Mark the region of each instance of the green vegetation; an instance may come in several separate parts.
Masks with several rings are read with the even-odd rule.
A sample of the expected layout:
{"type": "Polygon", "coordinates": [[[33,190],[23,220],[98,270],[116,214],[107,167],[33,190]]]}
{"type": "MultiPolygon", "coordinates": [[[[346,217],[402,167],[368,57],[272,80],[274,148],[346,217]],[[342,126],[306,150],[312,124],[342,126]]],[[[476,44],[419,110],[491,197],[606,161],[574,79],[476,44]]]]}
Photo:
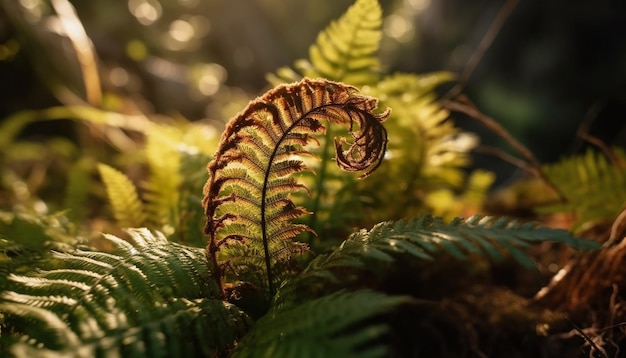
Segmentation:
{"type": "Polygon", "coordinates": [[[266,76],[273,88],[251,101],[218,132],[213,125],[176,118],[121,113],[87,105],[18,112],[0,122],[0,307],[0,356],[83,357],[106,356],[141,357],[203,356],[212,357],[496,357],[500,356],[547,357],[582,355],[610,356],[626,338],[619,326],[626,317],[615,301],[622,281],[601,280],[595,274],[618,276],[624,236],[625,179],[623,150],[616,148],[603,155],[591,149],[584,155],[533,168],[537,176],[521,185],[504,188],[499,205],[489,203],[494,173],[470,167],[472,149],[478,146],[478,137],[455,126],[450,111],[442,106],[437,89],[456,80],[452,73],[385,73],[377,55],[382,35],[382,10],[377,0],[357,0],[344,14],[320,33],[306,58],[266,76]],[[37,143],[19,138],[28,124],[70,119],[78,130],[78,142],[51,137],[37,143]],[[494,208],[518,209],[530,209],[533,217],[506,217],[494,208]],[[549,227],[551,217],[573,215],[567,230],[549,227]],[[600,317],[585,314],[585,307],[593,307],[600,317]],[[583,294],[585,285],[598,294],[583,294]],[[597,324],[597,333],[585,328],[597,324]]]}

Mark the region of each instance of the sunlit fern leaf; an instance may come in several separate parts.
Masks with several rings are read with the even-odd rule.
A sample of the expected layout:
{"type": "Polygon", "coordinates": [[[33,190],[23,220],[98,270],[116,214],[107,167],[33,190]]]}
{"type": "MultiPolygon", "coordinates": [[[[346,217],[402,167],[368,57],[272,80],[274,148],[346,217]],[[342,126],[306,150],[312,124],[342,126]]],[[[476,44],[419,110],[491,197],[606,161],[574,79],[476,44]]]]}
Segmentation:
{"type": "Polygon", "coordinates": [[[352,277],[345,274],[346,270],[367,271],[382,275],[385,265],[376,265],[376,263],[392,263],[399,253],[417,260],[433,260],[438,254],[446,253],[459,260],[467,260],[473,256],[488,258],[497,262],[508,256],[529,269],[534,267],[534,262],[523,250],[531,245],[547,242],[555,242],[565,244],[578,249],[589,249],[598,248],[598,243],[574,237],[565,230],[542,227],[535,223],[521,223],[510,219],[485,216],[473,216],[467,219],[456,219],[449,223],[444,223],[440,218],[424,215],[416,219],[384,222],[379,224],[368,230],[361,230],[352,235],[339,247],[329,254],[318,256],[301,274],[289,281],[285,282],[276,295],[277,302],[288,302],[292,299],[302,297],[303,292],[328,292],[343,286],[352,286],[349,282],[341,282],[334,272],[343,272],[342,277],[352,277]]]}
{"type": "Polygon", "coordinates": [[[468,152],[477,144],[475,138],[468,138],[468,134],[463,132],[451,122],[448,112],[437,102],[434,91],[436,87],[453,79],[452,74],[445,72],[438,72],[421,75],[402,73],[387,77],[375,87],[369,87],[367,93],[380,99],[387,106],[399,109],[393,111],[393,121],[388,128],[395,133],[390,142],[390,160],[397,162],[396,170],[405,171],[410,167],[417,168],[416,178],[410,178],[406,180],[419,178],[423,181],[422,185],[428,183],[445,184],[457,187],[463,182],[461,167],[468,164],[469,158],[468,152]],[[413,144],[406,145],[407,141],[413,144]]]}
{"type": "Polygon", "coordinates": [[[162,126],[152,126],[147,135],[147,140],[145,151],[150,174],[143,184],[145,191],[144,197],[148,216],[148,223],[150,227],[157,228],[169,235],[176,229],[171,225],[179,222],[178,206],[180,194],[180,187],[183,180],[180,173],[181,161],[181,154],[178,149],[179,143],[177,139],[180,131],[176,127],[162,126]]]}
{"type": "Polygon", "coordinates": [[[68,210],[68,216],[75,222],[82,222],[86,215],[87,214],[84,209],[87,205],[90,194],[92,190],[92,177],[95,166],[95,162],[93,158],[85,157],[73,163],[68,172],[67,187],[64,200],[62,207],[68,210]]]}
{"type": "Polygon", "coordinates": [[[146,215],[144,211],[144,206],[139,197],[134,184],[126,175],[114,168],[100,162],[97,167],[105,187],[111,208],[114,216],[119,226],[123,228],[138,227],[144,226],[146,221],[146,215]]]}
{"type": "Polygon", "coordinates": [[[411,298],[399,296],[390,296],[367,290],[361,290],[354,292],[338,292],[291,307],[272,311],[256,323],[252,331],[241,341],[233,355],[237,358],[252,357],[318,357],[322,358],[337,357],[387,357],[390,353],[382,338],[390,329],[383,321],[377,318],[399,306],[411,302],[411,298]]]}
{"type": "Polygon", "coordinates": [[[38,212],[21,212],[17,210],[13,212],[0,211],[0,289],[7,287],[8,276],[13,273],[20,273],[31,272],[50,256],[50,250],[61,252],[70,250],[87,239],[80,235],[74,223],[62,213],[58,213],[46,215],[38,212]]]}
{"type": "MultiPolygon", "coordinates": [[[[341,17],[331,23],[318,34],[316,41],[309,49],[309,58],[295,61],[295,71],[287,67],[279,69],[275,75],[271,74],[267,76],[268,81],[275,85],[286,82],[296,81],[305,76],[312,78],[320,77],[353,85],[359,87],[376,85],[381,75],[380,65],[377,53],[382,35],[382,10],[377,0],[357,0],[341,17]]],[[[305,174],[303,181],[310,185],[312,194],[310,198],[304,199],[312,214],[306,222],[313,230],[325,236],[326,232],[335,231],[339,228],[343,228],[345,233],[349,233],[355,219],[362,216],[355,209],[364,206],[363,199],[367,200],[366,196],[354,195],[355,178],[342,175],[331,165],[333,153],[332,138],[345,132],[331,128],[321,140],[320,161],[310,165],[318,175],[314,178],[305,174]]],[[[309,235],[308,241],[313,242],[313,236],[309,235]]]]}
{"type": "Polygon", "coordinates": [[[204,202],[207,221],[205,232],[209,237],[207,255],[210,262],[215,263],[215,280],[221,285],[224,268],[233,269],[235,276],[244,272],[264,272],[267,277],[266,282],[254,282],[261,287],[267,287],[272,294],[274,281],[271,268],[276,263],[284,263],[305,250],[307,246],[292,240],[296,235],[311,230],[306,226],[291,221],[305,214],[306,210],[295,205],[289,197],[291,192],[306,189],[289,176],[308,169],[299,156],[310,154],[305,146],[316,143],[312,135],[326,131],[322,121],[340,124],[349,128],[352,138],[351,142],[343,138],[335,140],[336,162],[341,169],[352,172],[362,172],[361,177],[365,177],[378,167],[385,152],[387,140],[386,132],[381,123],[390,113],[374,114],[378,99],[361,95],[354,87],[331,81],[305,79],[300,82],[275,88],[252,102],[242,112],[229,122],[213,160],[208,165],[209,179],[206,184],[204,202]],[[228,266],[217,264],[224,261],[228,266]],[[258,265],[261,258],[264,265],[258,265]]]}
{"type": "Polygon", "coordinates": [[[207,180],[206,163],[210,161],[211,157],[202,153],[189,153],[185,152],[181,154],[181,175],[184,179],[181,184],[178,207],[180,219],[179,223],[172,223],[176,226],[174,235],[167,236],[169,240],[197,247],[204,247],[206,244],[206,238],[202,230],[205,222],[204,210],[202,204],[202,189],[207,180]]]}
{"type": "MultiPolygon", "coordinates": [[[[375,86],[369,86],[365,92],[380,99],[383,104],[394,109],[387,126],[390,136],[389,150],[385,162],[385,175],[376,174],[366,182],[359,183],[358,194],[369,195],[374,205],[361,216],[373,223],[383,220],[413,217],[426,212],[433,213],[425,203],[430,193],[438,190],[461,191],[466,184],[466,168],[470,161],[470,152],[478,143],[477,137],[461,130],[450,120],[449,113],[437,101],[434,90],[438,86],[451,80],[453,76],[445,71],[421,75],[401,73],[386,77],[375,86]],[[404,194],[399,200],[395,194],[398,187],[403,188],[404,194]],[[394,186],[385,185],[388,181],[388,177],[394,177],[394,186]]],[[[464,214],[462,206],[455,216],[464,214]]],[[[459,203],[461,198],[456,198],[459,203]]]]}
{"type": "MultiPolygon", "coordinates": [[[[16,210],[12,212],[0,211],[0,238],[5,240],[7,244],[28,251],[41,251],[53,249],[59,251],[65,251],[84,240],[77,232],[76,225],[63,213],[44,214],[32,211],[20,211],[16,210]]],[[[0,246],[1,253],[7,253],[8,247],[4,247],[0,246]]]]}
{"type": "MultiPolygon", "coordinates": [[[[300,60],[296,62],[296,67],[302,76],[312,78],[321,77],[358,86],[375,84],[380,75],[380,65],[377,55],[380,40],[382,36],[381,26],[382,22],[382,10],[377,0],[357,0],[338,20],[334,21],[324,30],[318,34],[316,42],[309,48],[309,60],[300,60]]],[[[274,85],[297,80],[301,77],[291,69],[285,68],[278,70],[277,75],[269,75],[268,80],[274,85]]]]}
{"type": "Polygon", "coordinates": [[[6,318],[7,335],[3,330],[1,347],[18,355],[36,352],[53,356],[58,353],[74,356],[148,356],[152,357],[185,356],[200,352],[208,356],[227,351],[248,328],[249,320],[238,308],[219,300],[220,291],[209,278],[209,271],[203,250],[169,242],[161,233],[154,234],[145,229],[127,230],[131,238],[129,243],[111,235],[105,237],[115,247],[111,253],[80,249],[70,252],[53,254],[56,261],[29,275],[11,274],[0,296],[0,311],[6,318]]]}
{"type": "Polygon", "coordinates": [[[589,149],[585,154],[564,159],[554,164],[545,165],[542,169],[545,174],[566,199],[566,203],[549,205],[537,208],[538,213],[574,213],[576,217],[576,229],[585,224],[612,221],[623,209],[626,202],[626,156],[622,150],[614,149],[615,163],[611,162],[602,154],[589,149]]]}
{"type": "MultiPolygon", "coordinates": [[[[217,142],[217,132],[206,125],[194,123],[172,123],[170,124],[152,124],[146,134],[146,141],[145,153],[149,174],[142,186],[144,190],[143,196],[147,214],[147,226],[164,232],[167,236],[177,240],[184,239],[188,233],[180,230],[187,230],[186,223],[189,218],[203,212],[202,208],[189,200],[196,200],[195,195],[201,191],[189,192],[188,188],[195,185],[202,174],[206,182],[206,171],[200,170],[202,167],[191,168],[188,162],[197,159],[209,157],[215,149],[217,142]],[[195,197],[190,199],[189,194],[195,197]]],[[[196,244],[200,240],[195,239],[196,244]]]]}
{"type": "Polygon", "coordinates": [[[244,334],[249,324],[244,314],[235,306],[220,300],[199,298],[191,300],[180,298],[171,300],[165,305],[157,305],[153,307],[136,307],[148,311],[137,321],[125,321],[124,313],[109,314],[104,306],[101,312],[82,312],[82,325],[74,328],[61,317],[45,307],[34,306],[29,303],[0,303],[0,309],[6,314],[29,321],[29,329],[22,338],[7,348],[6,353],[16,357],[82,357],[89,358],[98,356],[151,357],[215,356],[220,352],[227,352],[235,341],[244,334]],[[98,322],[106,319],[110,321],[108,327],[97,327],[98,322]]]}
{"type": "Polygon", "coordinates": [[[461,190],[453,190],[453,188],[443,188],[430,190],[424,201],[424,205],[428,208],[428,212],[436,216],[442,217],[445,220],[451,220],[459,216],[458,213],[470,213],[470,215],[481,210],[487,200],[489,190],[495,179],[495,174],[491,172],[477,169],[470,173],[466,181],[465,187],[461,190]]]}

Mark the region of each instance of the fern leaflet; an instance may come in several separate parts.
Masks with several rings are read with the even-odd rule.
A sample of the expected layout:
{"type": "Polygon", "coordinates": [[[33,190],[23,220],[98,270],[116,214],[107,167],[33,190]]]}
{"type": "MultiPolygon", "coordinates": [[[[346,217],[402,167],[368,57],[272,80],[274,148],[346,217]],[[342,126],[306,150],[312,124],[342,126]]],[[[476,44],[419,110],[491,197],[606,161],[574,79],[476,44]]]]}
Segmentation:
{"type": "Polygon", "coordinates": [[[144,184],[146,205],[150,226],[163,231],[168,235],[172,234],[175,228],[171,224],[177,224],[180,219],[178,208],[180,189],[183,179],[180,172],[181,164],[181,154],[178,148],[180,144],[177,140],[179,130],[175,127],[159,126],[152,126],[147,135],[147,141],[145,150],[147,162],[150,170],[150,175],[144,184]]]}
{"type": "Polygon", "coordinates": [[[141,201],[133,183],[125,174],[103,163],[99,163],[97,167],[106,189],[107,194],[115,218],[119,226],[124,228],[144,226],[146,219],[146,215],[141,201]]]}
{"type": "Polygon", "coordinates": [[[387,134],[381,123],[390,111],[379,114],[371,113],[377,107],[377,99],[361,95],[354,87],[331,81],[305,79],[299,83],[277,87],[254,101],[228,124],[213,160],[208,166],[209,178],[206,185],[204,202],[207,219],[205,233],[210,236],[206,257],[215,264],[214,279],[221,287],[225,266],[218,263],[218,250],[223,253],[228,265],[237,274],[248,272],[264,272],[268,281],[255,283],[267,287],[273,295],[272,267],[274,262],[287,263],[297,254],[307,249],[305,245],[291,240],[295,236],[310,229],[304,225],[290,222],[308,212],[304,208],[296,206],[289,197],[289,193],[296,190],[306,190],[305,186],[297,183],[291,175],[308,169],[297,155],[311,155],[304,147],[316,142],[313,135],[326,130],[320,121],[325,120],[348,127],[352,137],[352,143],[343,138],[335,140],[336,162],[341,169],[353,172],[362,172],[361,177],[368,176],[381,162],[387,145],[387,134]]]}
{"type": "Polygon", "coordinates": [[[394,261],[394,255],[405,254],[421,260],[431,260],[440,253],[447,253],[459,260],[466,260],[471,256],[487,257],[495,261],[500,261],[509,254],[514,260],[528,268],[534,267],[534,262],[520,249],[544,242],[556,242],[565,244],[578,249],[591,249],[600,247],[596,242],[575,238],[564,230],[541,227],[534,223],[520,223],[514,220],[484,216],[474,216],[467,219],[456,219],[446,225],[440,218],[424,215],[416,219],[384,222],[379,224],[368,230],[362,230],[353,234],[334,251],[326,255],[320,255],[298,276],[283,284],[276,296],[277,302],[288,302],[295,297],[301,297],[303,291],[329,290],[338,285],[349,286],[347,282],[340,282],[333,272],[343,272],[342,276],[346,277],[345,270],[371,270],[381,265],[373,265],[374,261],[389,263],[394,261]]]}
{"type": "MultiPolygon", "coordinates": [[[[298,73],[288,68],[280,68],[275,75],[267,75],[268,81],[275,85],[300,79],[302,75],[312,78],[321,77],[357,86],[374,86],[380,78],[380,62],[377,55],[382,34],[382,10],[378,0],[357,0],[343,15],[318,34],[316,41],[309,49],[309,60],[302,59],[295,62],[295,67],[298,73]]],[[[350,228],[348,222],[360,215],[352,210],[345,210],[345,207],[339,207],[336,203],[342,204],[353,209],[362,206],[361,195],[351,195],[356,181],[351,177],[341,176],[332,167],[332,138],[339,134],[331,127],[323,138],[320,153],[321,160],[313,168],[317,176],[313,178],[303,178],[311,181],[312,195],[307,206],[313,213],[306,224],[320,234],[339,225],[347,228],[346,233],[350,228]]]]}
{"type": "Polygon", "coordinates": [[[384,357],[389,355],[387,348],[380,339],[390,328],[380,320],[376,321],[376,318],[400,305],[411,302],[410,297],[390,296],[367,290],[352,292],[340,292],[309,301],[297,306],[272,311],[257,322],[253,330],[241,341],[233,355],[237,358],[250,357],[318,357],[322,358],[333,357],[384,357]]]}
{"type": "Polygon", "coordinates": [[[566,199],[566,203],[549,205],[537,208],[536,211],[540,213],[557,213],[570,212],[576,214],[576,226],[579,227],[584,224],[596,222],[613,220],[623,208],[626,198],[626,156],[622,150],[614,150],[614,155],[622,163],[611,163],[603,154],[590,150],[585,154],[564,159],[555,164],[545,165],[542,169],[547,177],[557,186],[566,199]]]}
{"type": "MultiPolygon", "coordinates": [[[[382,10],[377,0],[357,0],[338,20],[334,21],[324,30],[318,34],[316,41],[309,49],[309,60],[302,59],[295,62],[295,67],[303,76],[312,78],[321,77],[358,86],[375,84],[380,76],[380,64],[376,54],[382,34],[381,28],[382,20],[382,10]]],[[[274,85],[300,80],[300,76],[289,68],[282,68],[277,71],[277,75],[267,75],[269,82],[274,85]]]]}
{"type": "MultiPolygon", "coordinates": [[[[452,79],[451,73],[440,72],[420,75],[402,73],[386,77],[375,86],[369,87],[366,93],[379,98],[384,105],[395,109],[387,127],[390,134],[389,151],[385,166],[386,176],[374,175],[369,181],[359,183],[359,195],[371,195],[373,201],[386,208],[392,208],[392,212],[382,212],[375,207],[361,216],[369,217],[369,222],[376,223],[383,220],[415,217],[425,212],[432,213],[438,208],[429,207],[429,196],[437,191],[444,190],[451,195],[462,189],[467,184],[465,167],[470,163],[469,151],[478,144],[478,139],[475,135],[462,131],[453,124],[447,111],[436,100],[434,88],[452,79]],[[394,195],[398,187],[403,188],[405,193],[401,199],[394,195]],[[388,176],[394,178],[395,186],[385,185],[388,176]]],[[[455,197],[457,204],[463,204],[461,197],[455,197]]],[[[461,215],[463,211],[459,209],[453,217],[461,215]]]]}
{"type": "Polygon", "coordinates": [[[211,355],[226,351],[248,328],[249,318],[237,308],[218,299],[220,295],[218,289],[206,276],[208,268],[202,249],[193,248],[169,242],[162,234],[153,234],[145,229],[128,230],[132,244],[111,235],[105,236],[115,249],[110,253],[79,249],[64,253],[52,253],[55,261],[28,275],[10,274],[0,299],[0,309],[13,331],[2,335],[1,345],[17,356],[56,356],[60,354],[83,357],[118,355],[131,356],[183,356],[198,352],[211,355]]]}

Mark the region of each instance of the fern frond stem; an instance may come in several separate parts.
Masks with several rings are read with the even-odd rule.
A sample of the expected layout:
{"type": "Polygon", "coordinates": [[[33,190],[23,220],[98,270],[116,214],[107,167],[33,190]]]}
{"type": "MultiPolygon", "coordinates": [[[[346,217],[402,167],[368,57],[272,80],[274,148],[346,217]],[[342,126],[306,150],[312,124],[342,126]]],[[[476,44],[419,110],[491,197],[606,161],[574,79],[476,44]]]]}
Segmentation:
{"type": "MultiPolygon", "coordinates": [[[[577,138],[581,140],[575,143],[570,150],[572,152],[577,152],[581,149],[581,145],[586,141],[592,144],[597,146],[604,151],[604,147],[598,143],[594,141],[599,139],[589,134],[590,128],[593,123],[597,118],[600,111],[604,108],[606,104],[606,100],[597,100],[589,106],[582,120],[577,129],[576,134],[577,138]]],[[[607,157],[611,157],[607,155],[607,157]]]]}
{"type": "MultiPolygon", "coordinates": [[[[264,180],[261,195],[260,208],[262,241],[263,243],[264,257],[266,269],[266,275],[268,282],[268,289],[271,297],[273,297],[275,293],[275,289],[273,283],[273,276],[271,268],[271,260],[267,230],[266,206],[267,190],[270,174],[271,167],[277,152],[280,147],[280,144],[285,136],[283,133],[283,136],[276,144],[269,158],[267,167],[265,169],[264,180]]],[[[289,133],[290,129],[284,132],[289,133]]],[[[293,125],[289,128],[293,128],[293,125]]]]}
{"type": "MultiPolygon", "coordinates": [[[[333,139],[333,133],[329,125],[327,127],[321,154],[320,166],[316,176],[314,192],[315,196],[312,207],[311,219],[309,225],[314,231],[318,231],[316,227],[317,223],[319,207],[321,204],[322,196],[324,195],[323,184],[325,182],[328,164],[330,157],[333,139]]],[[[340,82],[341,82],[344,78],[343,74],[347,73],[350,56],[346,55],[341,58],[341,61],[338,65],[341,75],[333,79],[340,82]]],[[[354,43],[356,36],[356,32],[352,32],[349,43],[354,43]]],[[[314,236],[311,232],[309,235],[309,240],[313,240],[314,236]]]]}
{"type": "MultiPolygon", "coordinates": [[[[311,210],[311,218],[308,226],[314,230],[312,231],[317,231],[316,224],[317,226],[319,207],[321,204],[322,197],[324,194],[323,186],[326,179],[326,175],[329,161],[331,160],[330,155],[333,139],[333,133],[329,125],[328,127],[327,125],[326,132],[321,154],[320,163],[316,177],[314,190],[312,191],[315,195],[311,210]]],[[[311,233],[309,237],[311,241],[315,235],[311,233]]]]}
{"type": "Polygon", "coordinates": [[[219,246],[217,241],[213,233],[211,233],[205,254],[207,260],[212,267],[211,277],[218,287],[223,299],[226,299],[224,290],[222,276],[223,278],[223,270],[218,261],[218,254],[219,246]]]}
{"type": "Polygon", "coordinates": [[[566,198],[557,186],[546,176],[541,167],[541,163],[528,148],[521,143],[502,126],[498,122],[481,112],[464,96],[463,100],[470,104],[465,104],[458,101],[453,101],[447,100],[443,101],[442,105],[451,111],[459,112],[465,114],[471,118],[477,120],[487,128],[505,140],[516,152],[522,156],[534,170],[535,174],[554,191],[558,195],[561,202],[567,202],[566,198]]]}
{"type": "MultiPolygon", "coordinates": [[[[481,112],[471,103],[465,104],[458,101],[444,101],[443,104],[449,110],[463,113],[478,121],[493,132],[497,134],[509,143],[509,145],[531,164],[536,167],[540,167],[541,165],[539,161],[529,149],[516,139],[501,125],[496,121],[481,112]]],[[[462,100],[468,101],[467,97],[462,100]]]]}
{"type": "MultiPolygon", "coordinates": [[[[273,281],[273,276],[271,268],[271,259],[269,247],[269,243],[267,225],[267,211],[266,209],[267,205],[266,200],[268,192],[268,186],[270,179],[270,171],[275,158],[284,140],[293,129],[299,125],[299,121],[295,121],[290,127],[285,130],[281,138],[276,143],[268,160],[268,164],[265,169],[265,173],[261,195],[261,204],[260,209],[262,238],[265,260],[266,272],[268,283],[268,288],[271,297],[276,293],[273,281]]],[[[322,158],[322,167],[320,171],[319,177],[323,177],[323,175],[326,171],[326,164],[328,157],[328,146],[332,139],[332,134],[327,125],[326,128],[326,140],[324,146],[324,152],[322,158]]],[[[319,193],[316,199],[320,197],[322,191],[320,187],[317,187],[319,193]]],[[[317,180],[316,186],[324,184],[317,180]]],[[[301,117],[303,118],[307,118],[306,114],[301,117]]],[[[320,205],[318,200],[316,205],[320,205]]]]}
{"type": "Polygon", "coordinates": [[[608,145],[599,138],[586,133],[578,133],[578,136],[585,141],[586,141],[597,147],[605,154],[612,164],[617,165],[619,164],[619,161],[608,145]]]}
{"type": "Polygon", "coordinates": [[[446,100],[449,100],[459,95],[468,82],[471,76],[486,53],[489,49],[514,10],[517,6],[520,0],[508,0],[502,6],[492,23],[475,50],[470,56],[460,74],[459,80],[442,98],[446,100]]]}
{"type": "Polygon", "coordinates": [[[509,163],[514,166],[518,168],[535,176],[539,175],[538,174],[535,167],[528,165],[528,163],[514,156],[513,156],[498,148],[484,145],[480,145],[474,149],[474,153],[475,152],[483,154],[490,155],[497,157],[503,161],[509,163]]]}
{"type": "Polygon", "coordinates": [[[581,139],[599,148],[611,162],[615,165],[619,165],[619,161],[609,146],[600,139],[596,137],[589,134],[589,128],[592,122],[597,118],[600,111],[604,108],[606,104],[606,100],[594,102],[588,109],[586,113],[583,121],[578,128],[576,135],[581,139]]]}
{"type": "Polygon", "coordinates": [[[606,101],[597,101],[588,108],[583,121],[576,132],[576,135],[581,139],[594,145],[600,149],[613,165],[619,166],[623,166],[623,164],[615,155],[612,149],[598,137],[589,134],[589,127],[592,121],[598,117],[598,113],[603,109],[606,104],[606,101]]]}

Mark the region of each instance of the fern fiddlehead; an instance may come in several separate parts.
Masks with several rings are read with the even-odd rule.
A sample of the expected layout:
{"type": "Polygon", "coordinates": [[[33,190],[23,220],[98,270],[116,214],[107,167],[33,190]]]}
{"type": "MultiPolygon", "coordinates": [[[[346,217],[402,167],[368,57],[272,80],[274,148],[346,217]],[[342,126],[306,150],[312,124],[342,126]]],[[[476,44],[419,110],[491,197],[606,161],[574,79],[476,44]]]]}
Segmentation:
{"type": "Polygon", "coordinates": [[[306,209],[296,206],[289,196],[290,192],[308,189],[291,175],[309,169],[298,156],[311,155],[305,146],[318,143],[312,135],[325,132],[323,120],[348,127],[352,137],[351,142],[343,138],[335,139],[336,160],[339,167],[349,172],[363,172],[360,177],[365,177],[378,167],[382,160],[387,144],[387,133],[381,122],[388,116],[389,110],[379,114],[374,113],[378,103],[376,98],[361,95],[355,87],[320,79],[305,79],[294,84],[279,86],[253,101],[229,123],[223,134],[214,158],[207,167],[210,177],[205,186],[203,202],[207,219],[205,232],[209,237],[206,253],[208,259],[214,266],[213,279],[223,288],[222,281],[227,269],[231,268],[236,275],[254,272],[264,272],[269,294],[274,294],[273,262],[287,263],[297,254],[307,250],[307,245],[290,240],[300,233],[312,230],[305,225],[292,223],[292,220],[308,213],[306,209]]]}

